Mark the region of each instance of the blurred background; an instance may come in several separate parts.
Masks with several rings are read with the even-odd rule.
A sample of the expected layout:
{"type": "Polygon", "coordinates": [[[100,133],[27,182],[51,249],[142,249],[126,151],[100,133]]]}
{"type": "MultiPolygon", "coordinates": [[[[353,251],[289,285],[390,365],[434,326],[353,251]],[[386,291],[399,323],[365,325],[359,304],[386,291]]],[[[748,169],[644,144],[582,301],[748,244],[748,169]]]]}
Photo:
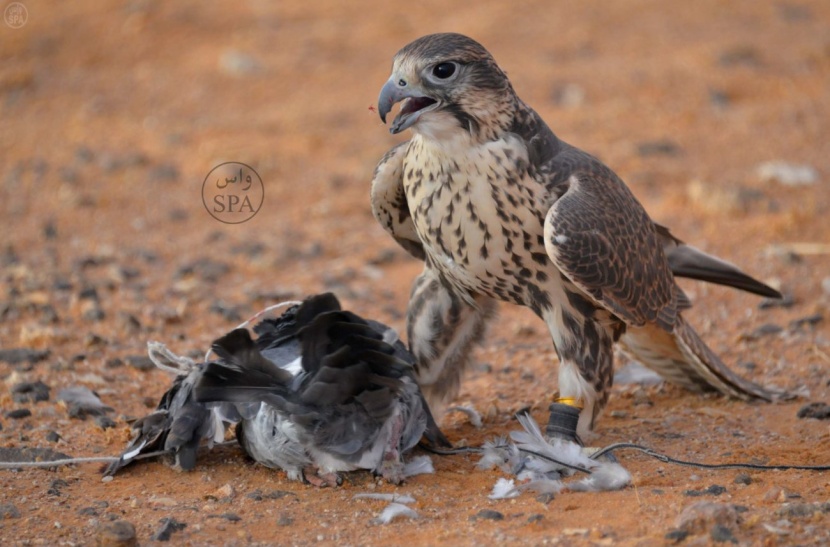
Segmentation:
{"type": "MultiPolygon", "coordinates": [[[[686,241],[731,260],[790,295],[791,306],[759,310],[756,298],[691,283],[683,286],[696,302],[691,321],[729,362],[753,362],[739,371],[791,388],[809,387],[815,396],[827,395],[827,307],[830,278],[830,2],[823,0],[577,1],[381,2],[247,0],[242,2],[81,0],[69,2],[26,0],[6,9],[0,31],[0,346],[45,349],[44,362],[0,363],[5,379],[49,377],[52,384],[84,383],[135,416],[170,383],[142,359],[147,339],[159,339],[198,355],[218,335],[269,303],[334,289],[348,307],[403,328],[409,285],[421,266],[396,247],[372,218],[368,197],[373,168],[383,153],[407,135],[390,136],[373,108],[396,51],[420,35],[445,31],[465,33],[483,43],[508,73],[518,94],[541,114],[559,137],[598,156],[625,179],[653,217],[686,241]],[[201,191],[209,171],[225,161],[250,165],[262,179],[265,200],[253,219],[235,225],[220,223],[205,210],[201,191]],[[753,335],[764,324],[788,325],[807,316],[811,330],[800,338],[753,335]]],[[[460,396],[484,409],[496,403],[496,415],[524,405],[542,404],[556,382],[554,352],[543,326],[529,312],[507,309],[479,356],[502,376],[477,371],[460,396]]],[[[75,424],[61,433],[78,448],[111,444],[75,424]]]]}

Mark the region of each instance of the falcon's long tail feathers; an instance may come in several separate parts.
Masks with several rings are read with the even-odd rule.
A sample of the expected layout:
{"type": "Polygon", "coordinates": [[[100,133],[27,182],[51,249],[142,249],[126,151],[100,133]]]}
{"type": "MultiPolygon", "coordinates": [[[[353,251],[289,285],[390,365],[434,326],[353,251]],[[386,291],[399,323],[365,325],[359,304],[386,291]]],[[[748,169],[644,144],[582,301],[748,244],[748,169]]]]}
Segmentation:
{"type": "Polygon", "coordinates": [[[679,316],[673,332],[669,333],[653,326],[634,328],[629,327],[620,340],[622,349],[632,358],[658,373],[669,382],[695,392],[717,391],[725,395],[744,400],[760,399],[767,401],[774,401],[788,399],[789,395],[783,392],[766,388],[739,376],[723,363],[718,357],[701,339],[692,327],[679,316]]]}
{"type": "Polygon", "coordinates": [[[672,273],[677,277],[684,277],[730,287],[771,298],[781,298],[782,296],[780,292],[742,272],[737,266],[687,245],[680,245],[666,253],[672,273]]]}
{"type": "Polygon", "coordinates": [[[771,298],[782,298],[780,292],[746,274],[733,264],[686,244],[672,234],[668,228],[654,222],[654,227],[660,240],[671,270],[675,277],[684,277],[730,287],[771,298]]]}

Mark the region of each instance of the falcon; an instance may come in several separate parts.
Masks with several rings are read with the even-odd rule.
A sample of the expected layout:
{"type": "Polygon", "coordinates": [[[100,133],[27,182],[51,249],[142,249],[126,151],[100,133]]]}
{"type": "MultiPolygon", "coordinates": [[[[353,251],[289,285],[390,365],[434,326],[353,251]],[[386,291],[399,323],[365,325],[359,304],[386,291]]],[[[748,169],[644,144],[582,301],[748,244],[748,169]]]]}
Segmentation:
{"type": "Polygon", "coordinates": [[[380,91],[377,110],[384,124],[394,104],[403,103],[389,130],[393,135],[409,129],[413,136],[386,153],[374,171],[371,192],[373,214],[382,226],[405,250],[424,263],[423,272],[414,280],[407,315],[407,332],[416,363],[418,381],[433,411],[456,395],[472,347],[480,341],[499,300],[528,307],[546,323],[559,358],[558,385],[546,434],[577,440],[591,431],[609,396],[613,378],[613,345],[619,342],[623,350],[673,383],[694,391],[717,391],[736,398],[772,401],[782,395],[737,376],[710,350],[681,314],[691,304],[675,280],[675,276],[699,279],[778,298],[780,293],[740,271],[737,267],[683,243],[653,220],[621,179],[598,159],[558,138],[537,113],[517,96],[506,74],[482,45],[458,33],[424,35],[395,54],[391,75],[380,91]]]}

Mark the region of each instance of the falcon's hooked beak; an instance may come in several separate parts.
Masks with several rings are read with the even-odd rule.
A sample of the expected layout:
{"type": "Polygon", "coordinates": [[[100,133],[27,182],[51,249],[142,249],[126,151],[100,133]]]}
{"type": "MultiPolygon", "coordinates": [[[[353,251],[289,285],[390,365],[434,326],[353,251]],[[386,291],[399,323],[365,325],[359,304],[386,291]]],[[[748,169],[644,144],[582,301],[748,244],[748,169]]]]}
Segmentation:
{"type": "Polygon", "coordinates": [[[383,87],[378,98],[378,112],[382,121],[386,124],[386,118],[395,103],[404,101],[398,116],[394,119],[390,128],[390,133],[396,134],[401,132],[415,124],[424,112],[435,109],[439,103],[434,99],[425,95],[414,86],[410,85],[403,79],[397,77],[393,74],[383,87]]]}

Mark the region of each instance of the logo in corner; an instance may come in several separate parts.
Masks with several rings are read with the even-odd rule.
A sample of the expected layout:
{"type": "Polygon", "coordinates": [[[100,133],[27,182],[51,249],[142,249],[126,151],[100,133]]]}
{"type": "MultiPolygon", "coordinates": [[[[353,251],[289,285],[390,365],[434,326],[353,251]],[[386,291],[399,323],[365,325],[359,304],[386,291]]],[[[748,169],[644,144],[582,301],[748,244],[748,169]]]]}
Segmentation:
{"type": "Polygon", "coordinates": [[[208,174],[204,181],[202,189],[203,203],[208,213],[218,221],[228,224],[239,224],[250,220],[260,209],[264,200],[264,186],[258,173],[251,167],[245,164],[237,162],[225,162],[213,168],[208,174]]]}
{"type": "Polygon", "coordinates": [[[10,28],[17,29],[21,28],[28,22],[28,11],[24,4],[17,2],[13,2],[8,4],[4,12],[4,18],[5,22],[10,28]]]}

